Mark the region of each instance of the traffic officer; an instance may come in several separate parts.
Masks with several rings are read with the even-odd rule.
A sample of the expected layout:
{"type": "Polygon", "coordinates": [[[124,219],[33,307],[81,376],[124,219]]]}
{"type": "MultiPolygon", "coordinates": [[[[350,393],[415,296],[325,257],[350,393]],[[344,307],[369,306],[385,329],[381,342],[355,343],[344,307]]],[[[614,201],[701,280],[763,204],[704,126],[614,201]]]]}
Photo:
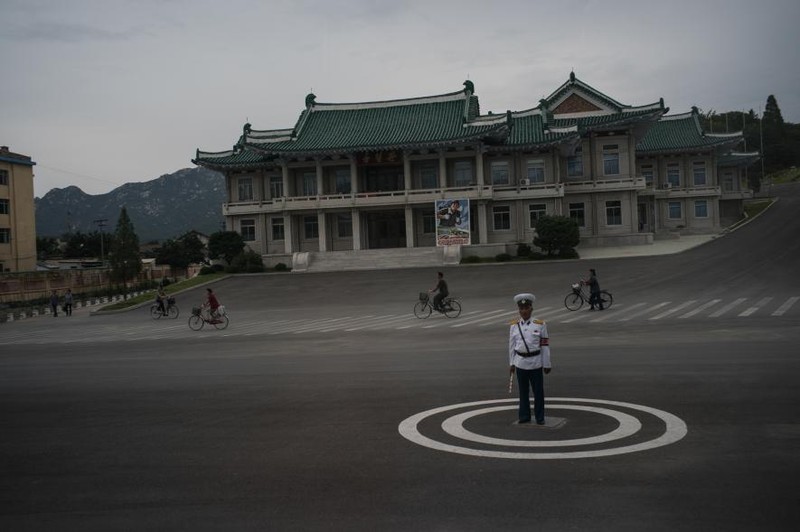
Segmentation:
{"type": "Polygon", "coordinates": [[[514,300],[518,307],[520,318],[511,323],[509,334],[509,345],[508,352],[509,356],[510,374],[516,373],[519,392],[519,405],[518,424],[531,423],[530,389],[533,388],[535,421],[539,425],[544,425],[545,421],[543,374],[550,374],[551,368],[549,338],[545,321],[532,318],[532,306],[535,296],[529,293],[522,293],[515,296],[514,300]]]}

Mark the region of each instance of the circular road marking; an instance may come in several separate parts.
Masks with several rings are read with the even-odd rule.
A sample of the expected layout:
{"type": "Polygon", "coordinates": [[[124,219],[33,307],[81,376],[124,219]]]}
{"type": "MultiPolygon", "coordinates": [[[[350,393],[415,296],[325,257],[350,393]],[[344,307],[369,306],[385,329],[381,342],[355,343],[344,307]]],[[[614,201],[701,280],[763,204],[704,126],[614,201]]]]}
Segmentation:
{"type": "Polygon", "coordinates": [[[554,452],[535,451],[519,452],[475,449],[439,442],[420,433],[417,425],[427,418],[445,412],[468,407],[502,403],[516,403],[518,399],[506,399],[470,402],[436,408],[416,414],[402,421],[398,428],[399,433],[408,440],[432,449],[466,455],[510,459],[563,459],[588,458],[617,455],[647,450],[674,443],[682,439],[688,432],[687,426],[680,418],[664,411],[636,404],[598,399],[568,398],[549,398],[548,407],[553,409],[566,408],[592,411],[598,413],[612,416],[620,422],[620,427],[614,431],[602,436],[557,442],[538,442],[507,440],[488,438],[468,432],[460,426],[470,417],[497,410],[514,409],[513,405],[478,410],[449,417],[442,425],[444,430],[454,436],[467,440],[496,445],[538,447],[549,445],[585,445],[621,439],[640,430],[642,424],[634,418],[636,425],[632,424],[630,420],[633,416],[608,409],[593,407],[560,405],[556,402],[598,404],[625,408],[646,413],[658,418],[666,424],[666,430],[662,435],[654,439],[634,444],[605,449],[594,450],[554,452]],[[631,432],[635,425],[637,430],[631,432]]]}

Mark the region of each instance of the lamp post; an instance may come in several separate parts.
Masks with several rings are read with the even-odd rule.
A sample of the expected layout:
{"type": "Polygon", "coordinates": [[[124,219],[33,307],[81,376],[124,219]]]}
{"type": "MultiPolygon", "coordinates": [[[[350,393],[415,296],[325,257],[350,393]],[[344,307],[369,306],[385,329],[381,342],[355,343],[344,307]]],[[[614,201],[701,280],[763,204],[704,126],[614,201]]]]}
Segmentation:
{"type": "Polygon", "coordinates": [[[97,219],[92,221],[97,225],[100,230],[101,240],[101,262],[103,266],[105,266],[104,253],[104,233],[103,228],[105,227],[108,220],[106,219],[97,219]]]}

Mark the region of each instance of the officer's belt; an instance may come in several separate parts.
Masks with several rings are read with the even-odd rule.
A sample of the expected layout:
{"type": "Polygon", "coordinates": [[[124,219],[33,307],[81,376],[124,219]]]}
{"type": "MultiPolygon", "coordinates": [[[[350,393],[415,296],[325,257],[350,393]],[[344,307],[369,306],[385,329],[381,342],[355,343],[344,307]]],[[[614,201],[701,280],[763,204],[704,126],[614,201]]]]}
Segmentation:
{"type": "Polygon", "coordinates": [[[514,351],[519,356],[524,358],[538,356],[541,352],[541,350],[536,350],[529,353],[525,352],[514,351]]]}

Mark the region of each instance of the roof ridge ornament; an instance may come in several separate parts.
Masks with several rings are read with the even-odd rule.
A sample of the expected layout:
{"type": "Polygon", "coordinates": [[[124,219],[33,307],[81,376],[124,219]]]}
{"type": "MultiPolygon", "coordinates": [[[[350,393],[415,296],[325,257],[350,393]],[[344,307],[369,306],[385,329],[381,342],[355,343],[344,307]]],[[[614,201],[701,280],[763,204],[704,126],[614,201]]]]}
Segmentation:
{"type": "Polygon", "coordinates": [[[574,70],[570,72],[570,74],[569,79],[570,83],[575,83],[576,79],[576,77],[574,71],[574,70]]]}
{"type": "Polygon", "coordinates": [[[475,90],[474,87],[474,83],[468,79],[462,84],[465,88],[464,90],[465,94],[470,95],[474,94],[475,90]]]}
{"type": "Polygon", "coordinates": [[[305,102],[306,108],[310,108],[314,106],[315,104],[316,95],[312,93],[310,93],[305,97],[305,102]]]}

